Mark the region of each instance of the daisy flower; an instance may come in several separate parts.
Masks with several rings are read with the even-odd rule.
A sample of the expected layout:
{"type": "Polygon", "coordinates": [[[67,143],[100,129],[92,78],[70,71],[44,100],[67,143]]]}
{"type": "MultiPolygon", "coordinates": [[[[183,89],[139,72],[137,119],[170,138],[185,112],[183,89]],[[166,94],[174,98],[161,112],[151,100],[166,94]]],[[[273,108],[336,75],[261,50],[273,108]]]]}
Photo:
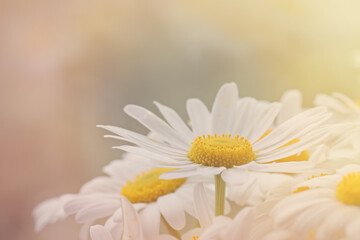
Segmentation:
{"type": "Polygon", "coordinates": [[[192,128],[191,130],[173,109],[155,102],[166,122],[151,112],[139,106],[129,105],[124,108],[125,112],[157,135],[157,139],[152,139],[148,137],[122,128],[110,126],[100,126],[118,135],[116,136],[107,136],[132,143],[138,146],[121,146],[116,148],[147,157],[156,161],[163,167],[177,169],[160,175],[162,179],[173,179],[194,176],[215,175],[215,187],[220,203],[219,214],[223,214],[223,206],[225,190],[225,186],[220,174],[232,168],[238,168],[240,173],[248,170],[268,172],[297,172],[312,169],[313,165],[305,161],[292,161],[291,156],[299,154],[308,148],[322,142],[326,135],[326,129],[320,127],[330,116],[325,107],[319,107],[307,110],[289,119],[272,129],[274,121],[281,108],[281,103],[265,103],[248,97],[239,99],[237,86],[233,83],[229,83],[222,86],[216,96],[211,113],[199,99],[188,99],[187,104],[187,110],[192,128]]]}
{"type": "MultiPolygon", "coordinates": [[[[156,168],[150,167],[149,162],[132,155],[132,159],[126,159],[119,161],[114,161],[103,169],[110,177],[104,177],[96,178],[84,186],[83,192],[70,201],[65,204],[65,212],[68,214],[76,214],[75,218],[78,223],[93,222],[99,219],[111,216],[108,220],[106,226],[112,226],[113,232],[119,229],[113,226],[122,221],[122,209],[121,200],[122,196],[126,197],[130,202],[138,214],[144,238],[157,240],[160,236],[160,224],[163,218],[163,223],[172,231],[181,230],[185,225],[185,211],[194,217],[192,193],[193,189],[193,184],[190,179],[181,178],[179,179],[163,180],[159,179],[159,175],[174,169],[156,168]]],[[[116,236],[122,235],[117,231],[116,236]]]]}
{"type": "Polygon", "coordinates": [[[315,236],[314,239],[319,240],[341,239],[352,240],[359,239],[360,233],[360,165],[351,164],[337,170],[336,174],[317,177],[311,179],[296,186],[296,191],[291,195],[282,200],[271,210],[271,214],[274,218],[277,225],[285,228],[289,228],[299,233],[303,233],[307,232],[315,236]]]}
{"type": "Polygon", "coordinates": [[[292,172],[297,169],[303,168],[305,164],[297,162],[288,161],[283,164],[278,164],[274,161],[300,153],[307,148],[321,142],[325,136],[326,128],[318,128],[331,116],[324,107],[313,108],[296,115],[273,129],[272,124],[281,107],[280,103],[263,104],[251,98],[238,99],[237,86],[233,83],[223,85],[216,97],[211,114],[199,99],[191,99],[186,103],[192,127],[191,131],[173,110],[159,103],[155,103],[168,123],[142,107],[131,105],[125,106],[125,112],[158,135],[160,139],[154,139],[122,128],[110,126],[99,126],[119,135],[117,136],[105,136],[124,140],[135,144],[138,146],[125,146],[115,147],[147,157],[159,162],[162,166],[181,169],[165,173],[161,177],[165,179],[204,175],[215,175],[233,167],[237,167],[269,171],[292,172]]]}

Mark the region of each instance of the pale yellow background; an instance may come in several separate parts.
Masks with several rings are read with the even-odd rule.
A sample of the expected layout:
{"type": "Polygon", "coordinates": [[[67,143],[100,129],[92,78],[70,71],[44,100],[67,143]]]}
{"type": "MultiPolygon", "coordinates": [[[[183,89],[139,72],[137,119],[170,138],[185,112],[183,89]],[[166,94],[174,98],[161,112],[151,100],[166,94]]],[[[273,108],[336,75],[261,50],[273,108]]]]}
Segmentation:
{"type": "Polygon", "coordinates": [[[111,124],[133,129],[145,133],[146,131],[122,112],[122,108],[130,102],[155,110],[151,101],[155,100],[175,108],[185,118],[185,102],[187,98],[198,97],[210,106],[219,87],[225,82],[234,81],[239,85],[240,96],[249,96],[269,100],[278,100],[285,89],[298,88],[304,93],[306,107],[310,106],[316,93],[342,92],[353,98],[360,98],[358,78],[360,73],[360,1],[305,0],[217,1],[122,0],[82,1],[14,0],[16,1],[0,1],[0,239],[23,240],[67,240],[78,239],[78,228],[72,219],[46,228],[38,234],[34,233],[30,210],[40,201],[67,192],[76,192],[83,183],[100,174],[102,166],[121,155],[120,151],[112,150],[111,146],[120,143],[102,137],[105,131],[95,128],[95,124],[111,124]]]}

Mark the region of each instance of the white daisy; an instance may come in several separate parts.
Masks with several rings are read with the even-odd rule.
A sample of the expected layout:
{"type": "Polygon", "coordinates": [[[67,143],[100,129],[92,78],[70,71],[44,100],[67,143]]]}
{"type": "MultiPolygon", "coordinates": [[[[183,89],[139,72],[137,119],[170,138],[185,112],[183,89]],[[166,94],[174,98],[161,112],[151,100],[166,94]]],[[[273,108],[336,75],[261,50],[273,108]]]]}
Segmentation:
{"type": "Polygon", "coordinates": [[[121,196],[125,196],[132,204],[134,208],[138,213],[144,238],[149,240],[154,239],[158,239],[160,235],[160,227],[161,217],[166,225],[167,223],[171,230],[181,230],[185,225],[185,211],[195,217],[192,197],[193,185],[190,179],[185,179],[161,180],[158,178],[161,174],[174,169],[154,168],[149,168],[149,161],[138,160],[134,159],[127,159],[119,161],[114,161],[103,170],[111,176],[98,178],[85,185],[83,192],[65,205],[65,212],[68,214],[76,214],[75,218],[78,223],[93,222],[104,217],[113,216],[108,219],[107,224],[111,226],[122,221],[121,196]]]}
{"type": "Polygon", "coordinates": [[[140,122],[159,138],[155,139],[121,128],[110,126],[100,126],[118,135],[109,137],[127,141],[135,144],[138,146],[121,146],[116,148],[147,157],[156,161],[163,167],[178,168],[174,171],[170,171],[161,175],[161,179],[173,179],[193,176],[210,175],[215,175],[216,205],[216,210],[219,215],[223,214],[225,194],[225,185],[220,174],[230,168],[239,168],[237,174],[248,171],[281,172],[297,172],[313,169],[314,165],[306,161],[292,161],[291,156],[299,154],[310,147],[322,142],[326,135],[327,129],[320,127],[330,116],[325,107],[320,107],[307,110],[289,119],[273,129],[271,128],[275,119],[281,108],[281,104],[277,103],[268,104],[251,98],[238,99],[238,93],[237,86],[233,83],[222,85],[215,99],[211,113],[199,99],[191,99],[186,103],[192,129],[191,131],[174,110],[155,102],[167,123],[151,112],[141,107],[133,105],[126,106],[124,110],[129,115],[140,122]]]}
{"type": "Polygon", "coordinates": [[[298,233],[312,232],[317,240],[323,240],[339,239],[354,240],[359,239],[360,233],[360,165],[355,165],[351,164],[339,169],[336,174],[314,178],[307,181],[296,186],[298,191],[282,200],[272,209],[271,214],[275,219],[276,224],[285,228],[290,228],[298,233]]]}
{"type": "Polygon", "coordinates": [[[163,174],[160,178],[167,179],[204,175],[216,175],[230,168],[239,168],[245,170],[272,172],[294,172],[313,168],[305,162],[291,161],[291,159],[283,163],[276,163],[275,161],[300,153],[306,149],[319,143],[326,137],[326,129],[320,126],[331,116],[323,106],[307,110],[289,119],[273,129],[273,123],[282,105],[278,103],[265,104],[252,98],[243,98],[239,100],[237,86],[233,83],[222,85],[216,97],[211,113],[199,99],[191,99],[187,101],[187,109],[192,127],[191,131],[174,110],[155,102],[160,111],[167,122],[162,120],[151,112],[139,106],[129,105],[124,108],[126,113],[141,123],[161,138],[156,140],[148,137],[122,128],[110,126],[100,126],[118,135],[119,136],[105,136],[128,141],[138,146],[125,146],[115,147],[129,152],[148,157],[159,162],[162,166],[180,169],[163,174]]]}

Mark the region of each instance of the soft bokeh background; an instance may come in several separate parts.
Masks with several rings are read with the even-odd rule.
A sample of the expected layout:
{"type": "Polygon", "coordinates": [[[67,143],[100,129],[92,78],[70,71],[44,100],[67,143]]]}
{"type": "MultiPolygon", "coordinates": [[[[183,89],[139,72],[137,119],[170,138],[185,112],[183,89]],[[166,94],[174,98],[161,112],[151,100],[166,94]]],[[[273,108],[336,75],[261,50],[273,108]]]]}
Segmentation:
{"type": "Polygon", "coordinates": [[[61,1],[31,0],[0,1],[0,200],[0,239],[27,240],[37,239],[42,240],[78,239],[78,228],[72,219],[46,228],[41,233],[34,233],[31,211],[39,201],[68,192],[76,192],[84,182],[100,174],[102,166],[121,155],[119,151],[110,148],[118,142],[101,137],[106,132],[96,128],[95,124],[111,124],[146,132],[121,111],[126,103],[135,103],[155,111],[152,101],[156,100],[174,108],[185,118],[185,99],[197,96],[210,106],[217,90],[225,82],[233,81],[238,84],[241,96],[250,96],[270,100],[278,100],[285,89],[296,88],[303,92],[306,106],[310,106],[316,93],[342,92],[353,98],[360,98],[359,82],[360,66],[360,1],[299,0],[253,1],[244,0],[228,1],[120,0],[83,0],[61,1]]]}

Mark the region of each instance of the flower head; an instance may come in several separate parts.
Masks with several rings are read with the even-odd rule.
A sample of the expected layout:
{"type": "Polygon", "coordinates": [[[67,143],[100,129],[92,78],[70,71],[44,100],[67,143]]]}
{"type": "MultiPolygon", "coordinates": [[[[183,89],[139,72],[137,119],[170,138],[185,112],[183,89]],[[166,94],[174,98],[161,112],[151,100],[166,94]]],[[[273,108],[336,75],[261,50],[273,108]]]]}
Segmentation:
{"type": "Polygon", "coordinates": [[[157,162],[160,166],[170,168],[178,168],[176,170],[162,174],[161,178],[165,179],[204,175],[215,175],[232,168],[238,168],[244,170],[275,172],[294,172],[305,171],[314,167],[306,161],[308,156],[301,153],[306,149],[322,142],[326,135],[327,129],[321,127],[330,116],[325,107],[318,107],[304,111],[274,127],[274,122],[281,108],[281,103],[266,103],[250,98],[238,98],[237,86],[233,82],[222,86],[215,99],[211,113],[199,99],[189,99],[186,103],[192,129],[187,126],[174,110],[159,103],[155,103],[166,121],[161,119],[151,112],[139,106],[131,105],[125,107],[125,112],[145,126],[158,137],[154,139],[122,128],[110,126],[100,126],[118,135],[116,136],[106,136],[127,141],[138,146],[120,146],[116,148],[147,157],[157,162]],[[302,161],[295,161],[299,159],[296,155],[301,155],[302,161]]]}

